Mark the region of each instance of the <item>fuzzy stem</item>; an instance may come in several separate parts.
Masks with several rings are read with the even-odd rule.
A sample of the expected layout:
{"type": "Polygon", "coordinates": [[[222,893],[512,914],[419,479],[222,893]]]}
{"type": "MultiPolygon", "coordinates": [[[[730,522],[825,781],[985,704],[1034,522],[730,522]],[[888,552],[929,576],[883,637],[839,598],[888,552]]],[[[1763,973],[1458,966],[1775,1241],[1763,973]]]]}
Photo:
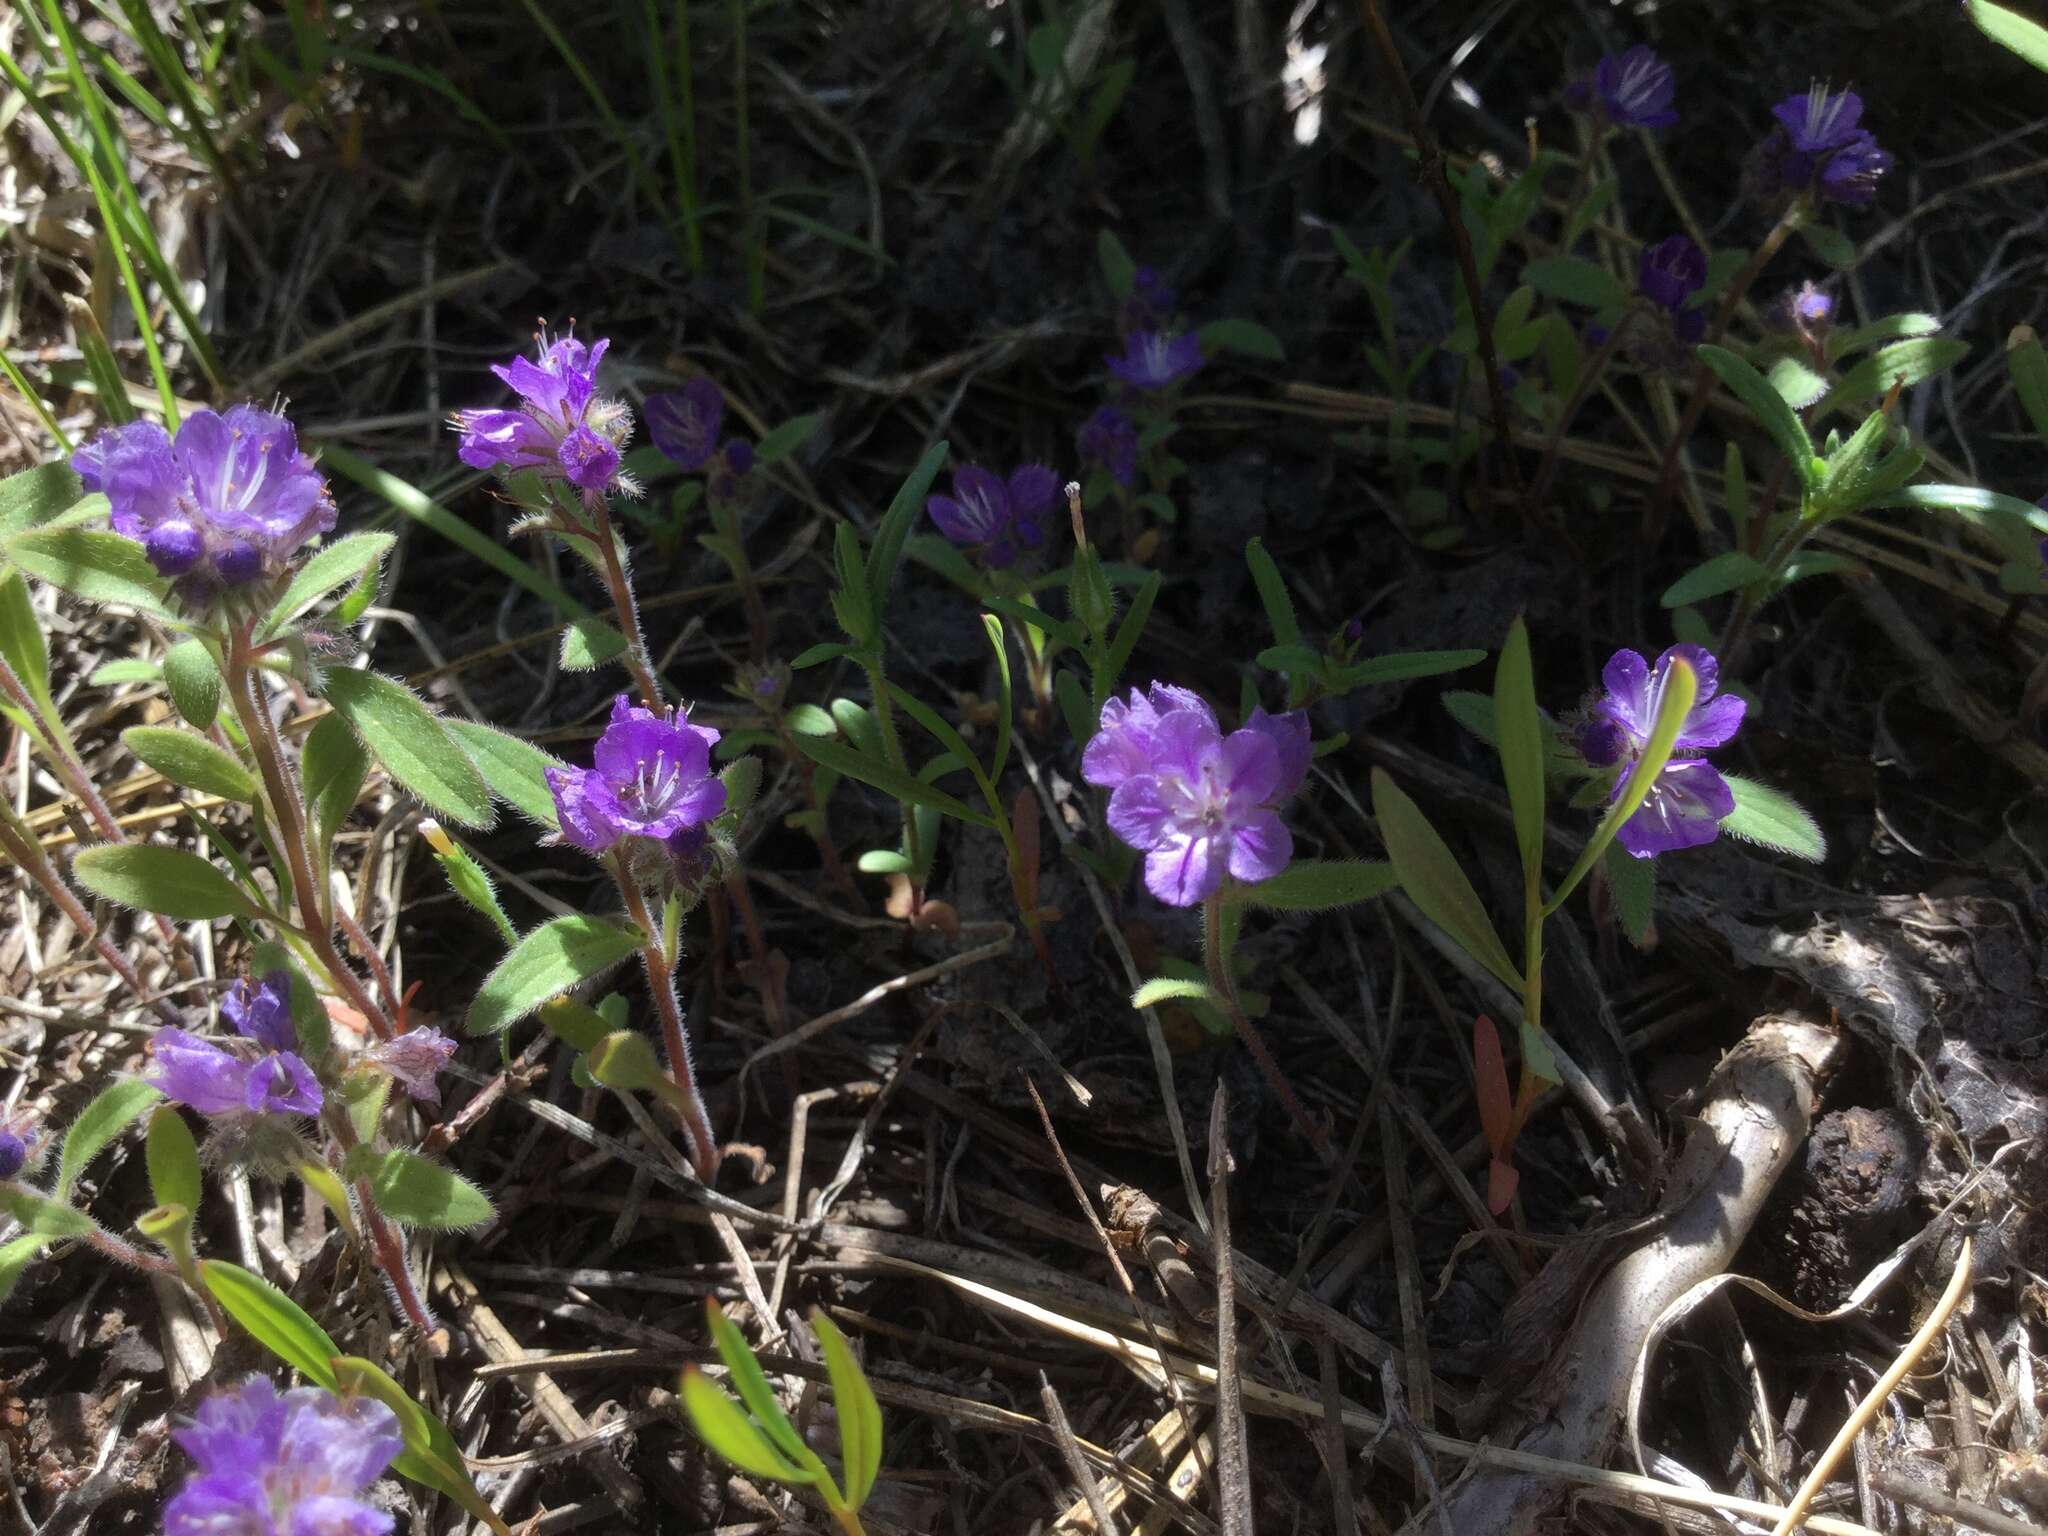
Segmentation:
{"type": "Polygon", "coordinates": [[[1244,1011],[1230,973],[1223,927],[1224,899],[1220,891],[1203,902],[1204,957],[1210,989],[1221,1003],[1237,1034],[1252,1055],[1273,1092],[1325,1166],[1335,1166],[1336,1152],[1320,1128],[1311,1120],[1262,1037],[1244,1011]]]}
{"type": "Polygon", "coordinates": [[[653,920],[637,884],[621,859],[615,857],[612,868],[629,913],[646,940],[640,951],[650,990],[656,1004],[671,1075],[681,1093],[679,1101],[664,1099],[691,1140],[693,1165],[707,1187],[715,1180],[721,1156],[695,1078],[689,1041],[674,984],[672,964],[662,949],[661,930],[653,920]]]}
{"type": "Polygon", "coordinates": [[[595,539],[603,559],[603,576],[626,643],[625,659],[646,708],[658,715],[664,713],[664,702],[655,680],[640,621],[637,600],[620,558],[618,543],[606,502],[599,498],[594,509],[595,539]]]}

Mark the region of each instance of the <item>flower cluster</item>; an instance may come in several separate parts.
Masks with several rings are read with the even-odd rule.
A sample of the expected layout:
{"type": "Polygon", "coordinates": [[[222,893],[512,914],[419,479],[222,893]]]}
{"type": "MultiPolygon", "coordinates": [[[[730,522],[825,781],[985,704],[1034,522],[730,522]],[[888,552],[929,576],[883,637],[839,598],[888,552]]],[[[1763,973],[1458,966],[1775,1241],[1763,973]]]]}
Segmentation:
{"type": "Polygon", "coordinates": [[[1679,644],[1664,650],[1652,669],[1635,650],[1617,650],[1601,675],[1605,691],[1575,732],[1575,745],[1590,768],[1615,772],[1612,798],[1618,798],[1654,727],[1675,658],[1687,662],[1697,678],[1697,696],[1677,735],[1674,751],[1640,806],[1618,830],[1615,841],[1637,859],[1713,842],[1721,821],[1736,808],[1732,791],[1718,771],[1697,754],[1727,744],[1741,723],[1747,705],[1739,695],[1718,695],[1718,663],[1713,655],[1697,645],[1679,644]]]}
{"type": "Polygon", "coordinates": [[[512,472],[534,470],[547,479],[572,485],[588,503],[613,490],[633,496],[638,488],[622,470],[622,452],[631,432],[631,417],[623,403],[596,394],[596,372],[610,344],[604,338],[588,346],[570,335],[549,341],[542,334],[538,362],[520,356],[491,370],[521,397],[520,407],[464,409],[455,413],[450,425],[461,434],[459,458],[471,467],[512,472]]]}
{"type": "Polygon", "coordinates": [[[1752,157],[1751,176],[1754,192],[1761,198],[1807,195],[1848,205],[1864,205],[1873,199],[1877,183],[1890,167],[1894,158],[1879,146],[1872,132],[1859,127],[1864,106],[1854,91],[1832,92],[1817,83],[1807,93],[1786,98],[1772,109],[1777,123],[1752,157]]]}
{"type": "Polygon", "coordinates": [[[620,696],[594,751],[592,769],[548,769],[547,776],[564,840],[590,853],[604,855],[630,836],[662,843],[678,856],[694,853],[706,827],[725,807],[725,786],[710,770],[710,749],[720,738],[718,730],[690,724],[685,710],[665,718],[620,696]]]}
{"type": "Polygon", "coordinates": [[[389,1407],[368,1397],[341,1398],[319,1387],[300,1387],[281,1394],[265,1377],[251,1377],[236,1388],[211,1395],[173,1437],[198,1468],[164,1507],[164,1536],[388,1536],[396,1524],[393,1515],[362,1497],[404,1448],[396,1416],[389,1407]]]}
{"type": "Polygon", "coordinates": [[[289,1006],[289,977],[274,971],[257,984],[244,979],[235,983],[223,999],[220,1012],[241,1039],[231,1050],[176,1028],[158,1029],[150,1044],[152,1064],[146,1076],[167,1097],[209,1116],[284,1114],[315,1115],[325,1100],[318,1077],[299,1054],[289,1006]]]}
{"type": "Polygon", "coordinates": [[[1200,339],[1196,333],[1149,330],[1130,332],[1123,337],[1124,349],[1121,354],[1105,354],[1105,364],[1112,376],[1129,389],[1145,395],[1166,391],[1194,376],[1205,364],[1200,339]]]}
{"type": "Polygon", "coordinates": [[[707,472],[706,497],[715,502],[737,502],[744,499],[755,460],[753,445],[741,438],[720,439],[726,408],[722,390],[710,379],[699,375],[687,381],[680,390],[647,396],[645,407],[649,438],[658,451],[687,472],[707,472]]]}
{"type": "Polygon", "coordinates": [[[1678,233],[1642,250],[1638,265],[1638,293],[1658,308],[1668,320],[1669,337],[1685,349],[1695,345],[1705,336],[1707,310],[1689,303],[1707,282],[1707,257],[1690,237],[1678,233]]]}
{"type": "Polygon", "coordinates": [[[1573,110],[1596,115],[1613,126],[1655,129],[1674,127],[1679,117],[1673,106],[1675,91],[1672,69],[1647,45],[1636,45],[1617,55],[1602,56],[1591,75],[1574,82],[1566,89],[1566,105],[1573,110]]]}
{"type": "Polygon", "coordinates": [[[71,462],[87,490],[108,496],[113,530],[141,543],[152,565],[163,576],[176,579],[180,594],[196,604],[278,572],[308,539],[333,529],[336,509],[311,458],[299,450],[294,427],[283,415],[241,404],[219,414],[202,408],[186,416],[174,437],[154,422],[138,421],[104,431],[75,453],[71,462]]]}
{"type": "Polygon", "coordinates": [[[1292,838],[1277,811],[1303,784],[1311,756],[1309,721],[1299,710],[1274,717],[1257,709],[1241,728],[1225,735],[1209,705],[1191,691],[1156,682],[1147,691],[1105,703],[1098,731],[1084,751],[1082,771],[1087,782],[1111,790],[1108,825],[1121,840],[1145,854],[1145,884],[1158,899],[1174,906],[1192,906],[1214,894],[1226,876],[1254,883],[1280,874],[1292,857],[1292,838]]]}
{"type": "Polygon", "coordinates": [[[953,472],[952,494],[927,497],[927,510],[935,526],[954,545],[973,551],[992,569],[1003,569],[1015,563],[1022,553],[1043,547],[1047,522],[1056,509],[1060,486],[1052,470],[1039,463],[1017,467],[1006,480],[980,465],[963,464],[953,472]]]}

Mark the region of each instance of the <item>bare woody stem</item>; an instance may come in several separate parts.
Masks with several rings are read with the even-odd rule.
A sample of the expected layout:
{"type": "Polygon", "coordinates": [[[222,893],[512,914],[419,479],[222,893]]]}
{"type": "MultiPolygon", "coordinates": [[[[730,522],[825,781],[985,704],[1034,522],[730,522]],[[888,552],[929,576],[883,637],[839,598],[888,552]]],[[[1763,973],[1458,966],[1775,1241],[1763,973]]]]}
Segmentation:
{"type": "Polygon", "coordinates": [[[1230,973],[1223,929],[1224,903],[1220,893],[1203,902],[1204,958],[1210,988],[1224,1009],[1241,1041],[1251,1053],[1268,1085],[1325,1166],[1335,1166],[1337,1153],[1322,1130],[1312,1121],[1263,1038],[1245,1012],[1230,973]]]}
{"type": "Polygon", "coordinates": [[[302,927],[330,978],[345,994],[379,1040],[390,1040],[396,1032],[394,1023],[334,947],[331,911],[313,874],[308,847],[305,812],[284,765],[282,745],[258,688],[256,670],[250,663],[248,627],[240,626],[231,635],[227,670],[227,690],[262,779],[285,856],[302,927]]]}
{"type": "Polygon", "coordinates": [[[1452,244],[1470,307],[1481,364],[1484,370],[1491,424],[1498,451],[1517,494],[1522,490],[1521,471],[1515,455],[1490,320],[1470,239],[1459,204],[1446,176],[1441,151],[1428,127],[1396,43],[1381,12],[1379,0],[1359,0],[1367,30],[1395,88],[1412,142],[1419,157],[1419,173],[1437,202],[1452,244]]]}
{"type": "Polygon", "coordinates": [[[682,1092],[678,1102],[663,1098],[692,1142],[692,1163],[707,1186],[714,1181],[721,1157],[695,1078],[689,1041],[674,983],[672,963],[663,948],[660,928],[655,924],[646,903],[622,856],[614,855],[613,871],[629,913],[644,938],[640,953],[658,1013],[671,1077],[682,1092]]]}

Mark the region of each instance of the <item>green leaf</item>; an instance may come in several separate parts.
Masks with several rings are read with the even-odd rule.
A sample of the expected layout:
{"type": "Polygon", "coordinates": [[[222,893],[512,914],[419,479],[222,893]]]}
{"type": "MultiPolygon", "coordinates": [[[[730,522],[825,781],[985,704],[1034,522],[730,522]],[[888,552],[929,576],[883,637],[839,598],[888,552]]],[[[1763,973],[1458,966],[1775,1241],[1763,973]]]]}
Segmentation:
{"type": "Polygon", "coordinates": [[[1281,874],[1260,883],[1229,886],[1230,901],[1280,911],[1324,911],[1373,899],[1398,885],[1392,864],[1379,861],[1352,860],[1330,861],[1303,859],[1293,861],[1281,874]]]}
{"type": "Polygon", "coordinates": [[[158,663],[140,659],[121,659],[105,663],[93,670],[87,681],[93,687],[105,687],[131,683],[157,683],[163,680],[165,669],[158,663]]]}
{"type": "Polygon", "coordinates": [[[104,530],[66,527],[33,531],[15,536],[4,546],[7,559],[24,572],[92,603],[123,605],[160,618],[174,617],[166,599],[167,585],[150,564],[140,542],[104,530]]]}
{"type": "Polygon", "coordinates": [[[1283,646],[1299,646],[1302,640],[1301,631],[1286,584],[1277,566],[1259,538],[1248,540],[1245,551],[1246,560],[1277,644],[1283,646]]]}
{"type": "Polygon", "coordinates": [[[1192,1001],[1220,1007],[1221,1002],[1206,981],[1168,977],[1159,977],[1146,980],[1132,993],[1131,1002],[1134,1009],[1144,1009],[1172,1001],[1192,1001]]]}
{"type": "Polygon", "coordinates": [[[636,952],[643,942],[641,936],[609,921],[579,913],[554,918],[525,936],[487,977],[470,1008],[465,1025],[471,1035],[497,1033],[531,1012],[551,998],[612,967],[636,952]]]}
{"type": "Polygon", "coordinates": [[[1737,397],[1772,437],[1806,488],[1810,489],[1815,480],[1813,443],[1803,424],[1779,392],[1740,355],[1719,346],[1701,345],[1696,354],[1737,397]]]}
{"type": "Polygon", "coordinates": [[[253,638],[260,643],[278,635],[332,591],[357,580],[364,573],[375,569],[395,542],[395,537],[387,533],[359,533],[342,539],[317,551],[296,571],[287,588],[262,619],[253,638]]]}
{"type": "Polygon", "coordinates": [[[697,1367],[686,1368],[680,1385],[683,1410],[697,1436],[711,1449],[740,1470],[752,1476],[795,1485],[809,1484],[813,1479],[782,1456],[733,1400],[711,1383],[697,1367]]]}
{"type": "Polygon", "coordinates": [[[1933,334],[1941,328],[1938,316],[1922,312],[1899,312],[1864,325],[1836,332],[1828,338],[1826,351],[1830,357],[1838,358],[1874,344],[1912,336],[1933,334]]]}
{"type": "Polygon", "coordinates": [[[1808,221],[1800,224],[1798,232],[1813,253],[1830,266],[1838,270],[1846,270],[1855,266],[1858,258],[1856,244],[1844,234],[1831,226],[1808,221]]]}
{"type": "Polygon", "coordinates": [[[1934,336],[1905,339],[1882,347],[1846,371],[1818,405],[1819,415],[1844,405],[1885,395],[1896,382],[1908,387],[1950,368],[1969,352],[1968,343],[1952,338],[1934,336]]]}
{"type": "Polygon", "coordinates": [[[488,827],[493,816],[490,792],[481,774],[446,726],[407,687],[378,673],[339,668],[326,673],[323,694],[339,715],[347,721],[392,779],[445,819],[466,827],[488,827]]]}
{"type": "Polygon", "coordinates": [[[1774,788],[1733,774],[1722,773],[1735,799],[1735,809],[1719,823],[1721,830],[1734,837],[1812,862],[1821,862],[1827,853],[1825,836],[1809,814],[1792,799],[1774,788]]]}
{"type": "Polygon", "coordinates": [[[590,671],[602,667],[626,651],[626,639],[614,626],[595,616],[588,616],[571,621],[563,630],[559,658],[564,671],[590,671]]]}
{"type": "Polygon", "coordinates": [[[1654,935],[1655,859],[1637,859],[1616,843],[1609,846],[1603,855],[1602,863],[1616,918],[1630,943],[1639,949],[1646,948],[1654,935]]]}
{"type": "Polygon", "coordinates": [[[898,850],[874,849],[862,853],[856,861],[858,870],[863,873],[879,875],[910,873],[914,867],[908,857],[898,850]]]}
{"type": "Polygon", "coordinates": [[[26,1269],[54,1239],[38,1232],[15,1237],[0,1248],[0,1302],[4,1302],[12,1293],[26,1269]]]}
{"type": "Polygon", "coordinates": [[[755,446],[756,462],[762,465],[771,465],[780,461],[805,444],[817,431],[823,419],[821,414],[806,414],[788,420],[769,430],[755,446]]]}
{"type": "Polygon", "coordinates": [[[931,445],[901,487],[877,526],[865,566],[865,587],[871,620],[878,624],[885,610],[905,542],[924,510],[927,495],[950,451],[949,444],[942,440],[931,445]]]}
{"type": "Polygon", "coordinates": [[[1522,270],[1522,281],[1548,297],[1576,304],[1599,311],[1618,309],[1627,304],[1631,294],[1621,281],[1602,267],[1588,260],[1565,256],[1532,259],[1522,270]]]}
{"type": "Polygon", "coordinates": [[[830,714],[815,704],[800,703],[790,707],[783,719],[784,727],[796,734],[817,737],[832,737],[838,734],[839,727],[830,714]]]}
{"type": "Polygon", "coordinates": [[[2006,357],[2016,392],[2037,436],[2048,445],[2048,354],[2030,326],[2015,327],[2008,340],[2006,357]]]}
{"type": "Polygon", "coordinates": [[[76,506],[85,496],[82,482],[68,464],[61,459],[0,479],[0,538],[9,538],[46,523],[76,506]]]}
{"type": "Polygon", "coordinates": [[[49,689],[49,659],[47,643],[25,579],[16,571],[0,572],[0,654],[46,711],[54,714],[49,689]]]}
{"type": "Polygon", "coordinates": [[[839,1329],[822,1310],[814,1309],[810,1317],[826,1360],[837,1413],[846,1503],[856,1511],[863,1505],[878,1476],[883,1450],[883,1419],[874,1391],[839,1329]]]}
{"type": "Polygon", "coordinates": [[[795,745],[814,761],[847,777],[863,782],[904,803],[923,806],[953,818],[993,830],[994,823],[989,816],[888,762],[885,758],[859,751],[839,741],[797,736],[795,745]]]}
{"type": "Polygon", "coordinates": [[[253,804],[257,795],[257,781],[234,757],[207,739],[177,727],[135,726],[121,732],[121,741],[139,760],[174,784],[239,803],[253,804]]]}
{"type": "Polygon", "coordinates": [[[560,994],[540,1004],[538,1012],[543,1024],[550,1032],[577,1051],[587,1052],[616,1029],[615,1023],[587,1004],[570,994],[560,994]]]}
{"type": "Polygon", "coordinates": [[[748,756],[737,759],[721,770],[718,776],[725,789],[725,806],[716,820],[716,826],[728,836],[735,836],[758,795],[764,772],[759,758],[748,756]]]}
{"type": "Polygon", "coordinates": [[[159,1206],[177,1205],[196,1215],[203,1197],[203,1183],[197,1144],[179,1109],[167,1103],[156,1108],[150,1119],[145,1142],[146,1163],[153,1198],[159,1206]]]}
{"type": "Polygon", "coordinates": [[[140,1079],[121,1079],[106,1088],[91,1101],[68,1128],[61,1147],[60,1166],[55,1188],[58,1198],[68,1200],[79,1176],[94,1157],[164,1096],[156,1087],[140,1079]]]}
{"type": "Polygon", "coordinates": [[[848,654],[849,648],[841,642],[822,642],[808,647],[793,658],[790,664],[792,670],[803,670],[848,654]]]}
{"type": "Polygon", "coordinates": [[[1537,703],[1529,641],[1524,621],[1518,616],[1510,629],[1496,668],[1494,702],[1498,745],[1523,869],[1533,891],[1540,877],[1545,815],[1545,735],[1537,703]]]}
{"type": "Polygon", "coordinates": [[[463,720],[449,720],[446,725],[478,768],[492,792],[530,820],[552,831],[557,824],[554,802],[545,777],[548,768],[567,769],[562,761],[522,738],[480,723],[463,720]]]}
{"type": "Polygon", "coordinates": [[[209,729],[218,718],[224,681],[216,659],[205,643],[195,637],[187,637],[168,648],[163,661],[162,673],[178,715],[200,730],[209,729]]]}
{"type": "Polygon", "coordinates": [[[314,1319],[281,1290],[262,1277],[226,1261],[211,1258],[200,1262],[201,1280],[222,1308],[268,1350],[317,1385],[334,1392],[338,1381],[332,1363],[342,1352],[314,1319]]]}
{"type": "Polygon", "coordinates": [[[1097,247],[1098,261],[1105,279],[1113,295],[1120,300],[1128,298],[1133,288],[1136,268],[1133,260],[1120,240],[1111,230],[1104,228],[1098,232],[1097,247]]]}
{"type": "Polygon", "coordinates": [[[1661,606],[1668,609],[1699,601],[1747,586],[1762,579],[1768,574],[1760,562],[1740,551],[1730,551],[1712,557],[1693,568],[1668,587],[1660,598],[1661,606]]]}
{"type": "Polygon", "coordinates": [[[329,714],[318,721],[308,735],[302,749],[300,770],[304,794],[311,811],[320,846],[327,849],[356,803],[368,771],[369,755],[342,717],[329,714]]]}
{"type": "Polygon", "coordinates": [[[1994,0],[1966,0],[1966,9],[1972,20],[1985,35],[2018,55],[2038,70],[2048,71],[2048,26],[2013,5],[1998,3],[1994,0]]]}
{"type": "Polygon", "coordinates": [[[709,1330],[739,1398],[780,1453],[806,1468],[817,1464],[816,1458],[786,1417],[755,1355],[738,1329],[713,1298],[708,1298],[705,1311],[709,1330]]]}
{"type": "MultiPolygon", "coordinates": [[[[1120,624],[1106,659],[1106,685],[1113,689],[1142,634],[1162,585],[1162,574],[1156,571],[1147,575],[1138,588],[1131,605],[1120,624]]],[[[1077,740],[1077,745],[1085,745],[1084,741],[1077,740]]]]}
{"type": "Polygon", "coordinates": [[[80,852],[74,862],[74,874],[88,890],[116,903],[182,921],[261,915],[254,902],[209,861],[193,853],[170,847],[142,844],[96,845],[80,852]]]}
{"type": "Polygon", "coordinates": [[[344,1174],[351,1180],[367,1180],[378,1208],[391,1218],[408,1226],[440,1230],[473,1228],[489,1222],[495,1213],[488,1197],[472,1183],[450,1169],[401,1148],[382,1152],[360,1145],[349,1154],[344,1174]]]}
{"type": "Polygon", "coordinates": [[[439,1418],[414,1402],[402,1386],[374,1362],[359,1357],[338,1356],[331,1362],[342,1394],[368,1396],[388,1407],[396,1417],[405,1449],[392,1463],[392,1469],[410,1480],[448,1495],[473,1516],[494,1528],[503,1528],[493,1509],[475,1488],[460,1449],[447,1427],[439,1418]]]}
{"type": "Polygon", "coordinates": [[[1368,686],[1403,680],[1447,674],[1477,664],[1486,658],[1488,652],[1478,649],[1463,649],[1392,654],[1368,659],[1338,670],[1334,679],[1335,687],[1346,692],[1368,686]]]}
{"type": "Polygon", "coordinates": [[[1223,318],[1202,326],[1198,332],[1204,356],[1212,356],[1219,350],[1266,361],[1281,362],[1285,360],[1284,346],[1270,329],[1255,322],[1237,318],[1223,318]]]}
{"type": "Polygon", "coordinates": [[[1801,359],[1787,356],[1777,359],[1771,367],[1767,380],[1789,406],[1796,410],[1802,410],[1812,405],[1826,393],[1828,386],[1826,378],[1801,359]]]}
{"type": "Polygon", "coordinates": [[[0,1183],[0,1212],[12,1217],[31,1233],[51,1240],[93,1233],[97,1226],[90,1216],[64,1201],[51,1198],[23,1185],[0,1183]]]}
{"type": "Polygon", "coordinates": [[[1404,891],[1423,914],[1510,988],[1519,992],[1522,981],[1467,876],[1447,845],[1419,809],[1382,768],[1372,772],[1372,800],[1381,833],[1404,891]]]}

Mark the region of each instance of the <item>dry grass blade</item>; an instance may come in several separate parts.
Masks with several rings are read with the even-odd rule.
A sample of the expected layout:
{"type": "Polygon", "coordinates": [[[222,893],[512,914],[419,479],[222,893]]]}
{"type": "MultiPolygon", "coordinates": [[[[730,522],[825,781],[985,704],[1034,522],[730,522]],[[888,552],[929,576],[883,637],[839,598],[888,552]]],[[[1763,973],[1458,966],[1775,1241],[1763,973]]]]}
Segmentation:
{"type": "Polygon", "coordinates": [[[1239,1370],[1236,1312],[1236,1280],[1230,1234],[1230,1177],[1236,1165],[1228,1146],[1228,1090],[1218,1081],[1210,1108],[1208,1174],[1211,1186],[1211,1227],[1216,1293],[1217,1473],[1219,1508],[1224,1536],[1251,1536],[1254,1531],[1249,1453],[1239,1370]]]}
{"type": "Polygon", "coordinates": [[[1070,1475],[1080,1489],[1101,1536],[1120,1536],[1120,1529],[1103,1501],[1102,1494],[1076,1440],[1058,1395],[1047,1378],[1040,1373],[1040,1398],[1060,1452],[1070,1475]]]}

